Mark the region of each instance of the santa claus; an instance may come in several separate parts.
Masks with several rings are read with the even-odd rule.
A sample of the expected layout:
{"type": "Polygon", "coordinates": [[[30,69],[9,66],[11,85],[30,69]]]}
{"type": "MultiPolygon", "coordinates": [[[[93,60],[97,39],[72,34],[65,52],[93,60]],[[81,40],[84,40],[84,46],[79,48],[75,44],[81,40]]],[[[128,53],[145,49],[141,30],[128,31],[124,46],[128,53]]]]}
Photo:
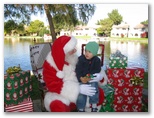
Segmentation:
{"type": "MultiPolygon", "coordinates": [[[[95,94],[95,88],[90,86],[91,85],[79,85],[75,72],[75,69],[78,58],[76,54],[76,50],[75,48],[77,44],[77,40],[72,36],[61,36],[55,40],[52,46],[51,50],[47,56],[45,61],[43,65],[43,79],[45,82],[47,89],[48,87],[48,91],[46,94],[44,100],[44,104],[47,111],[58,112],[69,112],[75,110],[76,106],[75,107],[76,102],[79,92],[86,95],[91,96],[95,94]]],[[[102,89],[100,89],[100,96],[99,105],[103,103],[104,97],[104,93],[102,89]]],[[[100,81],[103,77],[103,73],[100,72],[100,74],[98,78],[97,77],[97,81],[100,81]]],[[[90,107],[90,106],[91,105],[87,106],[90,107]]]]}

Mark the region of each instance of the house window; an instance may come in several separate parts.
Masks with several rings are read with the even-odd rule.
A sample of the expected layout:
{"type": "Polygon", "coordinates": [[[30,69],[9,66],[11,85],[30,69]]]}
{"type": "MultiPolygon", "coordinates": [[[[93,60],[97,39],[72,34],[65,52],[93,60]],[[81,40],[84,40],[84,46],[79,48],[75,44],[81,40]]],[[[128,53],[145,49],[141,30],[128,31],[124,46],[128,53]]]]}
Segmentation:
{"type": "Polygon", "coordinates": [[[142,28],[142,31],[145,31],[145,28],[142,28]]]}
{"type": "Polygon", "coordinates": [[[85,30],[89,30],[89,28],[85,28],[85,30]]]}
{"type": "Polygon", "coordinates": [[[78,33],[75,34],[78,35],[78,33]]]}
{"type": "Polygon", "coordinates": [[[122,30],[126,30],[126,28],[122,28],[122,30]]]}
{"type": "Polygon", "coordinates": [[[138,36],[137,32],[136,34],[135,32],[135,36],[138,36]]]}
{"type": "Polygon", "coordinates": [[[119,36],[118,32],[116,35],[117,36],[119,36]]]}

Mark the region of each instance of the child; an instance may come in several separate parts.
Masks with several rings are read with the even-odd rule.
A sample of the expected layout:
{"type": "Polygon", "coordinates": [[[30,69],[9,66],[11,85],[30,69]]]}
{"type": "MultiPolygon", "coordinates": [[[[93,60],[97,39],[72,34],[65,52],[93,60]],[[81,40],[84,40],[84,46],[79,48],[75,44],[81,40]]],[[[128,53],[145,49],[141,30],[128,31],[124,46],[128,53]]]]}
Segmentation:
{"type": "MultiPolygon", "coordinates": [[[[97,112],[97,104],[99,100],[99,94],[98,85],[98,81],[95,81],[91,80],[95,78],[96,77],[92,78],[92,76],[98,75],[95,73],[99,73],[101,70],[101,62],[99,58],[98,59],[97,54],[99,47],[99,46],[96,42],[92,41],[94,42],[90,42],[86,44],[85,49],[85,54],[80,56],[78,59],[78,63],[77,63],[75,71],[76,71],[77,78],[81,85],[82,84],[90,84],[96,88],[96,94],[92,96],[89,96],[89,103],[92,104],[92,110],[90,111],[94,112],[97,112]],[[86,75],[91,75],[91,77],[89,77],[86,75]]],[[[84,112],[85,110],[86,103],[87,97],[86,95],[80,94],[79,94],[76,104],[79,112],[84,112]]]]}

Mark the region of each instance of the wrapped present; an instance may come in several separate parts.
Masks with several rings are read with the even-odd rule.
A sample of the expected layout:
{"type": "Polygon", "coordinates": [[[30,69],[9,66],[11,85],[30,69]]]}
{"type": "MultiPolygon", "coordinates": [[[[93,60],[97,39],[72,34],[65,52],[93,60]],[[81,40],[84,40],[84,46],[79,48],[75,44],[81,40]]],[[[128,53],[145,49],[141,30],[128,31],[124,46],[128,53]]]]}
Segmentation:
{"type": "Polygon", "coordinates": [[[107,74],[109,79],[108,80],[108,84],[109,84],[113,85],[115,90],[114,95],[114,103],[113,101],[114,110],[118,112],[141,112],[142,106],[142,93],[143,89],[144,69],[142,68],[133,68],[119,69],[115,69],[107,68],[107,74]]]}
{"type": "Polygon", "coordinates": [[[99,112],[114,112],[113,104],[114,98],[114,87],[111,85],[108,84],[104,86],[101,86],[102,90],[103,89],[105,96],[105,98],[104,103],[103,103],[99,112]]]}
{"type": "Polygon", "coordinates": [[[8,104],[6,105],[13,104],[18,104],[18,103],[23,101],[24,99],[29,97],[32,91],[32,88],[30,75],[30,71],[29,70],[27,71],[21,71],[17,73],[11,74],[5,74],[4,77],[4,104],[8,104]]]}
{"type": "Polygon", "coordinates": [[[11,104],[13,105],[5,105],[5,112],[33,112],[33,104],[31,98],[30,97],[28,98],[23,100],[23,102],[20,102],[16,105],[11,104]]]}
{"type": "Polygon", "coordinates": [[[111,54],[109,60],[109,67],[112,68],[126,68],[127,66],[128,61],[127,63],[128,60],[128,57],[122,54],[121,53],[121,52],[117,50],[116,53],[111,54]]]}

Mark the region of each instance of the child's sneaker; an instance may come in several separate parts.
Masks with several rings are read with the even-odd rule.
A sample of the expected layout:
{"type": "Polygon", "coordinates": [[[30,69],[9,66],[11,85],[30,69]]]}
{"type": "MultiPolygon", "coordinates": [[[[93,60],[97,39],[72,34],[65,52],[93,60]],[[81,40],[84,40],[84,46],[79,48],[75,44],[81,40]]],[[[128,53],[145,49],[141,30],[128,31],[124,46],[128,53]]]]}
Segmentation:
{"type": "Polygon", "coordinates": [[[85,112],[85,110],[80,110],[79,108],[78,112],[85,112]]]}
{"type": "Polygon", "coordinates": [[[97,108],[93,108],[92,107],[91,112],[97,112],[98,109],[97,108]]]}

